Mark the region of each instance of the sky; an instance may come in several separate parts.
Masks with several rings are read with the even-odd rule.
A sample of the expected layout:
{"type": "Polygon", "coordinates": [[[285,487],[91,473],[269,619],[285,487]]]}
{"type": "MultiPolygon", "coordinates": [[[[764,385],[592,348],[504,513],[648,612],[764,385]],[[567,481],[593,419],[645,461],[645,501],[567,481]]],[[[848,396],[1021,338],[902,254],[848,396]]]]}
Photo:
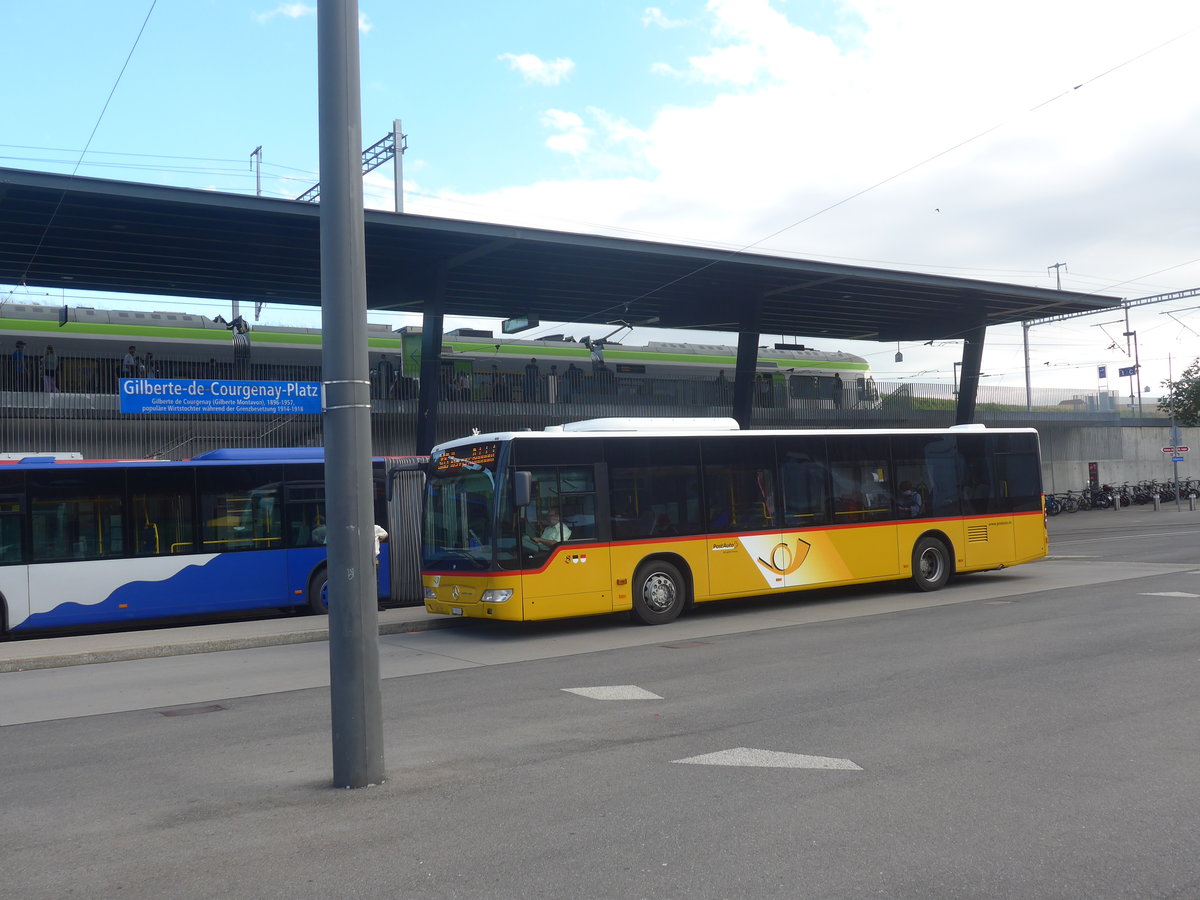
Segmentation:
{"type": "MultiPolygon", "coordinates": [[[[1200,7],[1183,0],[1009,0],[1005,5],[929,0],[559,0],[359,1],[363,141],[369,146],[401,120],[409,141],[403,164],[405,212],[670,242],[1134,298],[1200,289],[1200,7]]],[[[0,94],[0,166],[253,194],[257,186],[251,153],[261,145],[261,192],[293,199],[319,180],[315,3],[257,0],[4,0],[0,8],[10,86],[0,94]]],[[[1107,388],[1128,396],[1129,385],[1114,374],[1135,356],[1121,314],[1102,314],[1030,328],[1030,369],[1033,386],[1096,390],[1099,365],[1108,366],[1107,388]]],[[[1130,310],[1143,384],[1153,390],[1200,355],[1199,295],[1130,310]]],[[[961,344],[832,342],[790,335],[812,346],[858,353],[884,381],[950,382],[961,344]]],[[[989,328],[982,367],[984,385],[1022,385],[1025,378],[1021,327],[989,328]]],[[[179,298],[68,296],[6,285],[0,299],[162,309],[199,304],[179,298]]],[[[392,209],[393,169],[390,163],[365,176],[367,206],[392,209]]],[[[265,324],[318,324],[309,312],[280,306],[264,310],[265,324]]],[[[638,328],[625,343],[680,339],[677,333],[638,328]]],[[[419,325],[417,318],[371,312],[371,321],[419,325]]],[[[735,336],[692,333],[690,340],[734,344],[735,336]]]]}

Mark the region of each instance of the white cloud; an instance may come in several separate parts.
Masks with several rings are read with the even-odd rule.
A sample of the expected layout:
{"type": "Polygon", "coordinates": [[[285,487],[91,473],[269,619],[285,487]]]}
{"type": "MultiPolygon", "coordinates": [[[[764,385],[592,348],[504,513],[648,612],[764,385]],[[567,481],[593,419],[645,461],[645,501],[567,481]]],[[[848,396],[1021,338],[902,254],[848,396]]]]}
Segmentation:
{"type": "Polygon", "coordinates": [[[315,14],[317,7],[297,2],[288,3],[280,3],[275,9],[268,12],[254,14],[255,20],[261,24],[280,16],[293,19],[315,14]]]}
{"type": "Polygon", "coordinates": [[[587,152],[592,131],[586,127],[581,117],[577,114],[551,108],[543,113],[542,123],[544,127],[559,132],[546,139],[546,145],[549,149],[578,157],[587,152]]]}
{"type": "Polygon", "coordinates": [[[550,61],[545,61],[532,54],[516,54],[507,53],[499,55],[499,59],[508,62],[510,69],[521,74],[526,83],[550,86],[557,85],[567,78],[575,65],[570,59],[560,58],[550,61]]]}
{"type": "MultiPolygon", "coordinates": [[[[640,122],[619,106],[545,113],[549,149],[573,156],[575,178],[507,187],[453,203],[479,206],[470,216],[578,230],[651,237],[909,270],[1053,287],[1049,264],[1066,261],[1063,288],[1136,296],[1195,287],[1200,281],[1198,246],[1196,165],[1200,163],[1200,100],[1188,92],[1200,51],[1200,32],[1165,44],[1186,32],[1196,13],[1184,0],[1149,0],[1133,14],[1109,0],[1011,0],[1001,11],[955,0],[843,0],[833,19],[804,27],[797,5],[765,0],[709,0],[705,8],[709,47],[686,58],[670,57],[668,41],[655,72],[680,76],[708,95],[687,105],[665,103],[640,122]]],[[[1113,364],[1085,321],[1074,330],[1042,332],[1063,345],[1034,354],[1035,377],[1079,383],[1095,361],[1113,364]]],[[[985,357],[985,371],[1021,384],[1020,333],[998,328],[985,357]]],[[[1165,378],[1167,344],[1160,360],[1142,344],[1143,384],[1165,378]]],[[[873,350],[872,364],[891,370],[895,346],[873,350]]],[[[904,348],[909,369],[929,368],[921,354],[904,348]]],[[[1139,333],[1167,321],[1151,306],[1139,333]]],[[[661,12],[650,7],[643,21],[656,26],[661,12]]],[[[1182,331],[1171,323],[1163,336],[1182,331]]]]}
{"type": "MultiPolygon", "coordinates": [[[[296,19],[315,14],[316,6],[298,2],[284,2],[271,11],[255,14],[254,18],[258,23],[263,24],[277,17],[296,19]]],[[[368,21],[366,13],[358,12],[358,30],[363,34],[369,33],[374,26],[368,21]]]]}
{"type": "Polygon", "coordinates": [[[676,20],[670,19],[659,7],[647,7],[643,13],[642,22],[644,26],[655,26],[666,29],[670,29],[685,26],[691,23],[685,20],[676,20]]]}

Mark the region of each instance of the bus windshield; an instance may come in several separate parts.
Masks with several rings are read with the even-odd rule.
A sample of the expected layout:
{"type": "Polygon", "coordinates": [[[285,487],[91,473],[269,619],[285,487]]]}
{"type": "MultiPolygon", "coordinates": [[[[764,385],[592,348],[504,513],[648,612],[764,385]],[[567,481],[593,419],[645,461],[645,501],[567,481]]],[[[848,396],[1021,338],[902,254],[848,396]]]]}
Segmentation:
{"type": "Polygon", "coordinates": [[[494,548],[495,508],[496,488],[493,456],[490,464],[481,464],[466,456],[450,457],[447,453],[434,461],[427,488],[424,513],[423,566],[444,569],[486,569],[491,565],[494,548]]]}

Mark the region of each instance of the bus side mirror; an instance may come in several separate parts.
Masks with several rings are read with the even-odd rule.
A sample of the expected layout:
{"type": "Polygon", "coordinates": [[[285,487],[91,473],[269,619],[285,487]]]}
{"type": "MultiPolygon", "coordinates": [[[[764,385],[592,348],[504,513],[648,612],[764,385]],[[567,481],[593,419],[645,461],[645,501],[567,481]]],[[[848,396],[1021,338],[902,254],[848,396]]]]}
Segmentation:
{"type": "Polygon", "coordinates": [[[520,508],[528,506],[532,500],[532,474],[528,471],[514,471],[513,476],[513,502],[515,507],[520,508]]]}

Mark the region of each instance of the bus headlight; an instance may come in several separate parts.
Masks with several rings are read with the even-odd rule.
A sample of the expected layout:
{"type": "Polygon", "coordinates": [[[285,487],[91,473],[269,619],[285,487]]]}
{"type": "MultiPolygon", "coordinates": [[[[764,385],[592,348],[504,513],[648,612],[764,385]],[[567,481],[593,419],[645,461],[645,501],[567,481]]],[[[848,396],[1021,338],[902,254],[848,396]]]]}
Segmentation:
{"type": "Polygon", "coordinates": [[[492,589],[484,591],[481,597],[481,602],[486,603],[502,603],[508,601],[512,596],[514,592],[510,589],[492,589]]]}
{"type": "Polygon", "coordinates": [[[435,588],[430,587],[426,586],[424,589],[424,598],[427,600],[433,600],[437,599],[437,592],[435,588]]]}

